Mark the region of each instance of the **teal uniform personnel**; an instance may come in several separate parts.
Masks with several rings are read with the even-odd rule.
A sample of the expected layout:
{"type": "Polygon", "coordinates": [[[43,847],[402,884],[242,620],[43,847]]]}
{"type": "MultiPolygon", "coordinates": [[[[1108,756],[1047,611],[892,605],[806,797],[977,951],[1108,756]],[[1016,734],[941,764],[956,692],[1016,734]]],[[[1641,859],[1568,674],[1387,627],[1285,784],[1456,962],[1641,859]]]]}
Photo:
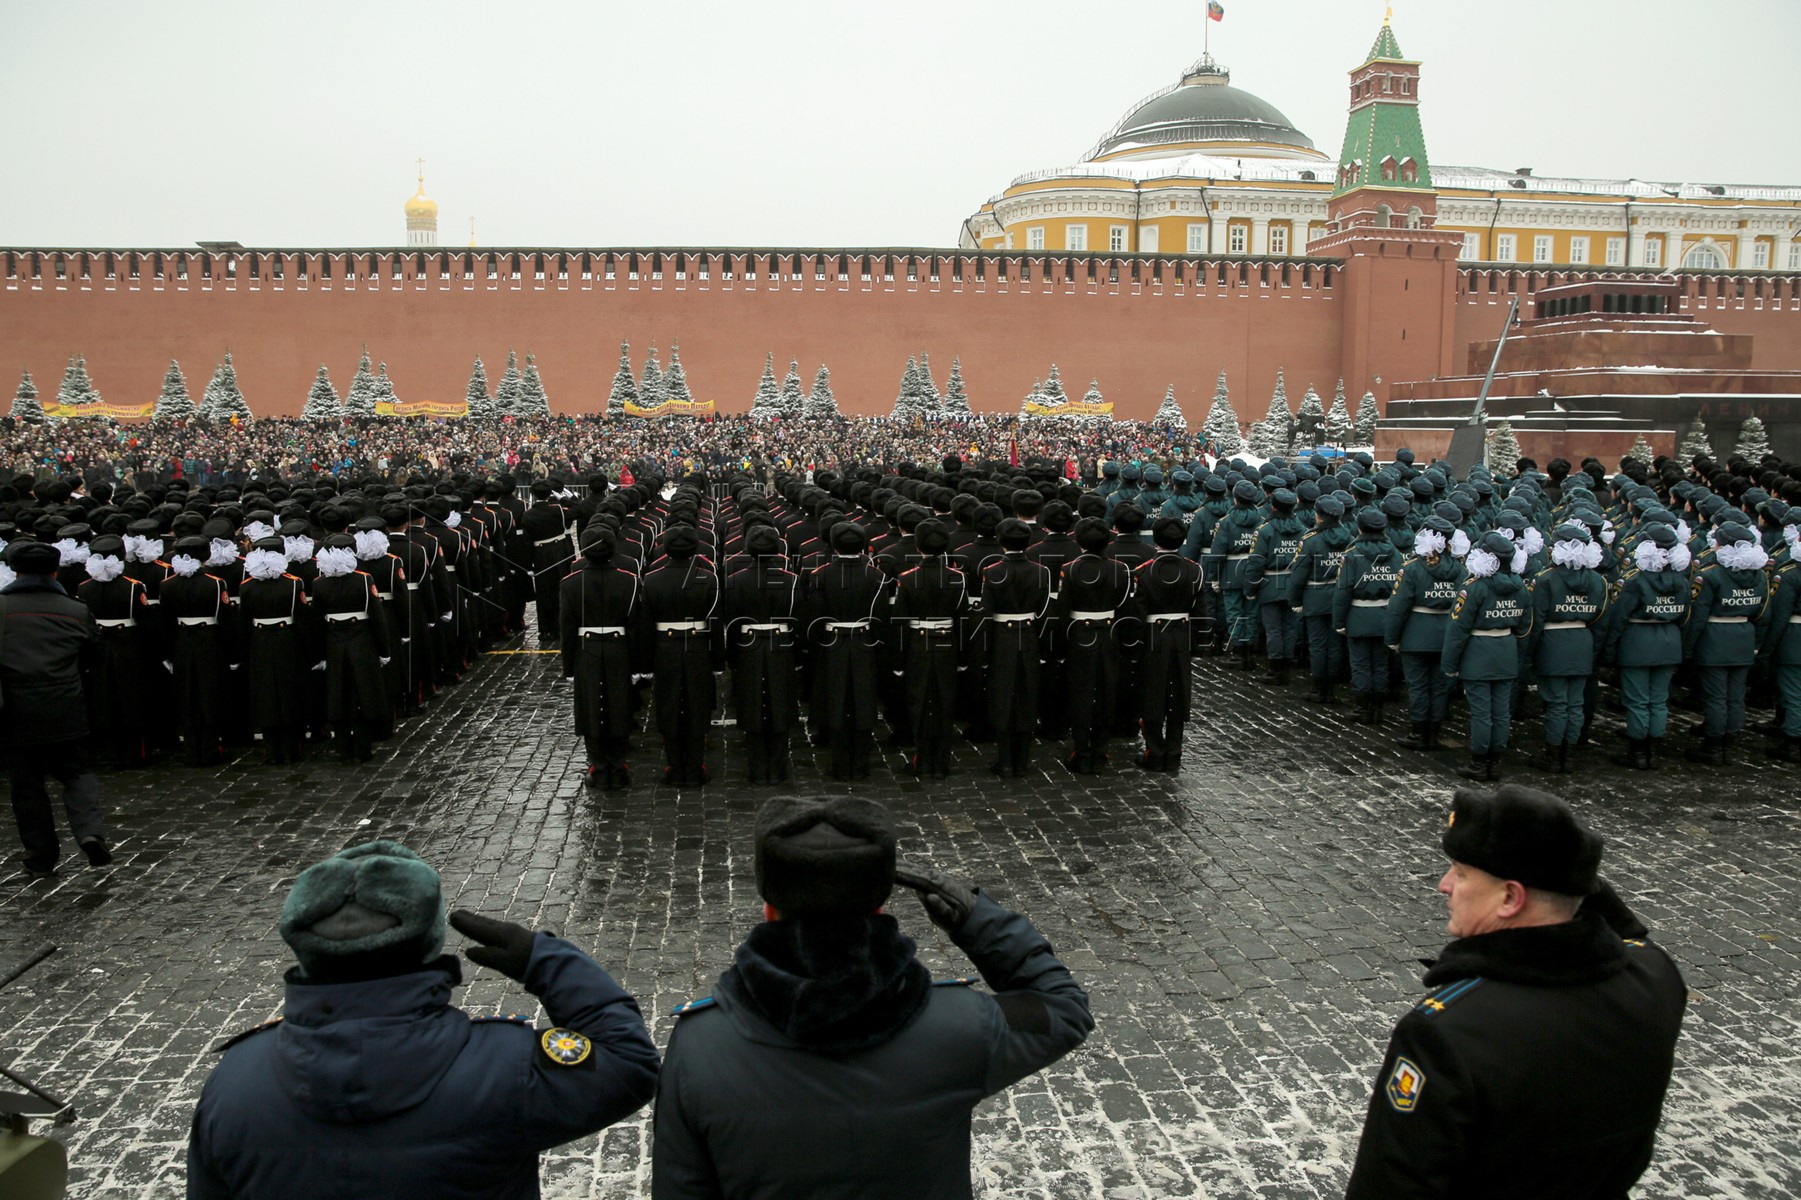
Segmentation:
{"type": "Polygon", "coordinates": [[[1358,724],[1377,725],[1381,722],[1380,704],[1386,684],[1387,663],[1384,636],[1387,603],[1399,581],[1402,564],[1401,554],[1386,536],[1387,518],[1376,508],[1365,508],[1357,514],[1358,538],[1347,551],[1341,567],[1334,598],[1334,628],[1346,637],[1352,685],[1359,708],[1358,724]]]}
{"type": "Polygon", "coordinates": [[[1410,735],[1399,742],[1404,749],[1437,750],[1439,733],[1448,713],[1450,682],[1440,665],[1449,618],[1465,577],[1464,563],[1447,552],[1454,527],[1443,516],[1428,516],[1414,537],[1415,555],[1404,564],[1399,581],[1386,609],[1384,642],[1399,655],[1408,690],[1410,735]]]}
{"type": "Polygon", "coordinates": [[[1689,752],[1690,759],[1725,766],[1731,740],[1744,730],[1747,677],[1756,657],[1758,628],[1769,602],[1769,581],[1764,571],[1769,558],[1755,534],[1742,524],[1726,524],[1715,530],[1714,561],[1694,576],[1691,607],[1684,630],[1684,654],[1695,667],[1703,703],[1705,747],[1689,752]]]}
{"type": "Polygon", "coordinates": [[[1795,557],[1797,526],[1790,523],[1783,531],[1788,552],[1775,571],[1769,612],[1760,647],[1760,659],[1772,668],[1783,718],[1779,730],[1783,742],[1770,751],[1772,757],[1789,762],[1801,762],[1801,564],[1795,557]]]}
{"type": "Polygon", "coordinates": [[[1527,659],[1537,677],[1543,709],[1544,753],[1533,762],[1539,768],[1569,773],[1569,751],[1577,744],[1584,726],[1585,689],[1595,672],[1597,632],[1608,605],[1608,584],[1595,568],[1600,562],[1600,547],[1581,523],[1568,523],[1557,528],[1551,554],[1554,565],[1537,575],[1532,584],[1533,624],[1525,643],[1527,659]]]}
{"type": "Polygon", "coordinates": [[[1688,992],[1680,971],[1598,873],[1604,845],[1555,796],[1510,784],[1490,793],[1458,789],[1442,842],[1452,865],[1441,880],[1453,937],[1424,975],[1431,992],[1397,1023],[1373,1090],[1345,1200],[1501,1199],[1590,1200],[1627,1197],[1651,1160],[1688,992]]]}
{"type": "Polygon", "coordinates": [[[1141,468],[1135,464],[1127,464],[1121,468],[1118,486],[1106,495],[1107,511],[1107,519],[1111,522],[1115,510],[1122,503],[1135,502],[1141,491],[1140,481],[1141,475],[1141,468]]]}
{"type": "Polygon", "coordinates": [[[1254,548],[1261,519],[1262,490],[1249,480],[1240,480],[1233,489],[1234,507],[1215,524],[1204,564],[1208,579],[1216,585],[1222,604],[1229,648],[1240,657],[1240,668],[1248,670],[1256,636],[1256,615],[1252,601],[1246,594],[1246,565],[1254,548]]]}
{"type": "Polygon", "coordinates": [[[1164,485],[1165,481],[1162,469],[1153,464],[1142,467],[1140,491],[1134,501],[1147,516],[1147,520],[1154,520],[1171,495],[1164,485]]]}
{"type": "Polygon", "coordinates": [[[1171,478],[1173,492],[1151,516],[1155,518],[1173,518],[1182,522],[1185,535],[1189,530],[1195,514],[1201,508],[1202,500],[1194,491],[1194,476],[1188,471],[1179,469],[1173,472],[1171,478]]]}
{"type": "Polygon", "coordinates": [[[1102,480],[1093,490],[1093,494],[1100,497],[1104,500],[1121,487],[1120,480],[1121,468],[1119,463],[1110,461],[1102,465],[1102,480]]]}
{"type": "Polygon", "coordinates": [[[1306,639],[1308,665],[1315,688],[1314,703],[1333,704],[1332,692],[1344,663],[1343,641],[1335,630],[1333,607],[1341,565],[1354,533],[1343,521],[1346,506],[1336,496],[1320,496],[1315,505],[1316,527],[1303,539],[1288,580],[1288,599],[1291,611],[1301,619],[1306,639]]]}
{"type": "Polygon", "coordinates": [[[1467,778],[1494,780],[1498,759],[1508,746],[1513,685],[1519,669],[1518,639],[1530,630],[1532,618],[1531,602],[1523,581],[1512,570],[1513,544],[1502,534],[1491,532],[1483,535],[1464,561],[1469,577],[1460,593],[1446,631],[1441,668],[1450,678],[1461,679],[1470,714],[1470,765],[1461,771],[1467,778]]]}
{"type": "Polygon", "coordinates": [[[1213,531],[1219,520],[1231,510],[1232,504],[1225,479],[1219,475],[1209,475],[1202,481],[1202,497],[1200,506],[1187,518],[1188,531],[1181,552],[1183,556],[1203,564],[1206,582],[1202,593],[1207,613],[1204,620],[1209,641],[1215,654],[1223,653],[1225,632],[1217,566],[1207,555],[1213,531]]]}
{"type": "Polygon", "coordinates": [[[1308,530],[1294,513],[1299,498],[1287,488],[1279,488],[1270,495],[1271,514],[1258,530],[1251,554],[1244,567],[1244,592],[1248,602],[1256,604],[1264,634],[1269,668],[1266,678],[1279,684],[1286,683],[1289,666],[1296,654],[1301,618],[1291,608],[1288,588],[1297,554],[1308,530]]]}

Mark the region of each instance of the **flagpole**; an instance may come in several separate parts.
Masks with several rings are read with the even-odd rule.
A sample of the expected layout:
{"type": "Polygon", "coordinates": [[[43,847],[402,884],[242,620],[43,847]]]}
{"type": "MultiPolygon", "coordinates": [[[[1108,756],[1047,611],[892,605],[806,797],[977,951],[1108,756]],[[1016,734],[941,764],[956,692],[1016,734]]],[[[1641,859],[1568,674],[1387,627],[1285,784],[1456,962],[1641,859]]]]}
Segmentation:
{"type": "Polygon", "coordinates": [[[1203,14],[1204,48],[1204,56],[1210,56],[1210,30],[1212,21],[1210,12],[1203,14]]]}

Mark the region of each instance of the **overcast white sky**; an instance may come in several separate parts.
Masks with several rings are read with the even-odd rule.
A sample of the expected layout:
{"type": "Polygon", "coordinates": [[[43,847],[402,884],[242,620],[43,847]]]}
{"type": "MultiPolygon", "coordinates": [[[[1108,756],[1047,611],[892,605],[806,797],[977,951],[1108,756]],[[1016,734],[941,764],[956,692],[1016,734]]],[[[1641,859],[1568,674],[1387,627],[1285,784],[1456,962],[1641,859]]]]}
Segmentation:
{"type": "MultiPolygon", "coordinates": [[[[483,245],[954,245],[961,220],[1022,171],[1070,164],[1138,98],[1174,80],[1201,51],[1205,0],[1041,0],[1029,5],[978,0],[684,0],[680,2],[339,0],[0,0],[0,141],[8,168],[0,192],[0,245],[177,245],[222,238],[263,245],[360,246],[400,243],[415,157],[423,156],[445,243],[465,244],[471,215],[483,245]]],[[[1801,140],[1793,121],[1801,0],[1400,0],[1394,22],[1404,51],[1424,61],[1424,122],[1435,162],[1659,179],[1801,184],[1801,140]]],[[[1239,86],[1276,104],[1329,155],[1343,138],[1347,71],[1361,61],[1382,21],[1381,0],[1228,0],[1212,46],[1239,86]]]]}

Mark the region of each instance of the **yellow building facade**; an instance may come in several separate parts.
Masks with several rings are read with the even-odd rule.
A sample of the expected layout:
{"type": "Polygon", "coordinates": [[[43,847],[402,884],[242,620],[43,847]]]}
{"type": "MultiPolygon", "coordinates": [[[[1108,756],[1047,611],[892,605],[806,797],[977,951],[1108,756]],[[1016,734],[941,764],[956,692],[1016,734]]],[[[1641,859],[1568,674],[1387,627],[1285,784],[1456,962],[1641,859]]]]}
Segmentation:
{"type": "MultiPolygon", "coordinates": [[[[1205,54],[1176,82],[1134,105],[1075,165],[1022,174],[965,221],[958,242],[965,249],[1218,256],[1299,256],[1325,231],[1327,202],[1345,163],[1321,151],[1272,104],[1233,85],[1228,71],[1205,54]]],[[[1537,176],[1529,172],[1431,164],[1428,173],[1438,196],[1436,228],[1462,234],[1461,261],[1492,264],[1566,264],[1633,269],[1801,271],[1801,186],[1757,186],[1537,176]]],[[[1404,62],[1392,30],[1385,28],[1370,59],[1404,62]]],[[[1427,164],[1392,163],[1399,179],[1427,164]]],[[[1393,86],[1414,87],[1411,79],[1397,78],[1393,86]]]]}

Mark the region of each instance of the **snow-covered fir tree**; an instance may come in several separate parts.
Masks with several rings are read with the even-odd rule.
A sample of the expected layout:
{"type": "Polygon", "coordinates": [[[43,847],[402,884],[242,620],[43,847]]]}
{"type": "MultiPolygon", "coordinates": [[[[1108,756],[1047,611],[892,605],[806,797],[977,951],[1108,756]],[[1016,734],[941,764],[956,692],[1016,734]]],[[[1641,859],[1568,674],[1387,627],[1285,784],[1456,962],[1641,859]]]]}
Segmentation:
{"type": "Polygon", "coordinates": [[[781,415],[785,418],[796,419],[801,416],[804,404],[804,395],[797,361],[792,359],[781,386],[778,403],[781,415]]]}
{"type": "Polygon", "coordinates": [[[94,388],[85,366],[85,360],[77,355],[69,360],[56,397],[56,404],[73,408],[80,408],[100,401],[100,396],[94,388]]]}
{"type": "Polygon", "coordinates": [[[379,363],[373,389],[378,415],[384,404],[388,406],[388,413],[393,413],[398,400],[384,361],[379,363]]]}
{"type": "Polygon", "coordinates": [[[376,415],[376,385],[369,352],[364,345],[356,372],[344,398],[344,415],[351,418],[372,417],[376,415]]]}
{"type": "Polygon", "coordinates": [[[205,420],[221,419],[220,407],[218,393],[219,374],[216,366],[215,371],[210,377],[203,391],[197,412],[198,417],[205,420]]]}
{"type": "Polygon", "coordinates": [[[1105,403],[1104,397],[1098,385],[1098,379],[1093,379],[1082,400],[1083,405],[1089,407],[1090,411],[1081,415],[1091,419],[1108,419],[1106,414],[1100,413],[1092,410],[1105,403]]]}
{"type": "Polygon", "coordinates": [[[1215,393],[1201,432],[1215,448],[1217,454],[1226,458],[1242,452],[1245,446],[1236,411],[1230,402],[1226,371],[1221,370],[1217,379],[1215,393]]]}
{"type": "Polygon", "coordinates": [[[1282,454],[1288,449],[1278,433],[1266,421],[1259,421],[1252,424],[1250,429],[1247,448],[1250,455],[1264,459],[1272,458],[1282,454]]]}
{"type": "Polygon", "coordinates": [[[1771,453],[1771,447],[1763,421],[1754,415],[1745,419],[1741,427],[1737,443],[1735,447],[1735,453],[1755,466],[1759,464],[1764,456],[1771,453]]]}
{"type": "Polygon", "coordinates": [[[522,377],[517,364],[516,351],[509,349],[506,367],[496,389],[494,400],[494,409],[496,417],[504,417],[514,414],[519,401],[522,377]]]}
{"type": "Polygon", "coordinates": [[[694,404],[694,398],[688,386],[679,353],[679,343],[672,341],[671,356],[664,377],[664,394],[667,401],[685,404],[694,404]]]}
{"type": "Polygon", "coordinates": [[[1170,385],[1159,407],[1152,418],[1153,425],[1174,430],[1186,431],[1188,427],[1185,415],[1176,398],[1174,387],[1170,385]]]}
{"type": "Polygon", "coordinates": [[[336,421],[342,417],[342,403],[329,378],[327,367],[322,363],[318,368],[315,379],[309,391],[307,399],[300,414],[301,419],[309,421],[336,421]]]}
{"type": "Polygon", "coordinates": [[[478,354],[474,360],[465,393],[466,418],[478,420],[493,420],[498,414],[494,397],[490,394],[484,364],[478,354]]]}
{"type": "Polygon", "coordinates": [[[666,402],[668,398],[663,369],[654,344],[649,351],[646,362],[640,376],[639,387],[640,405],[648,409],[660,406],[666,402]]]}
{"type": "Polygon", "coordinates": [[[773,371],[773,352],[766,352],[765,368],[758,385],[749,414],[754,419],[775,419],[781,416],[780,405],[780,390],[773,371]]]}
{"type": "Polygon", "coordinates": [[[39,396],[39,392],[28,370],[24,370],[15,394],[9,414],[17,420],[33,424],[42,423],[47,419],[39,396]]]}
{"type": "Polygon", "coordinates": [[[960,358],[953,356],[953,363],[944,394],[942,407],[946,415],[953,416],[972,415],[972,409],[967,395],[960,367],[960,358]]]}
{"type": "Polygon", "coordinates": [[[528,352],[521,382],[515,415],[526,417],[538,417],[549,416],[551,411],[550,404],[533,354],[528,352]]]}
{"type": "Polygon", "coordinates": [[[1354,420],[1349,410],[1341,380],[1331,407],[1325,416],[1324,437],[1327,444],[1342,447],[1351,444],[1357,432],[1354,420]]]}
{"type": "Polygon", "coordinates": [[[197,408],[190,394],[183,374],[177,360],[171,359],[161,390],[153,408],[152,417],[158,421],[182,421],[194,418],[197,414],[197,408]]]}
{"type": "Polygon", "coordinates": [[[627,403],[636,405],[638,401],[638,388],[629,354],[629,343],[622,341],[620,348],[620,363],[613,380],[606,408],[606,415],[610,417],[624,416],[627,403]]]}
{"type": "Polygon", "coordinates": [[[1373,446],[1379,419],[1379,410],[1372,392],[1366,391],[1360,401],[1355,418],[1357,444],[1365,446],[1373,446]]]}
{"type": "Polygon", "coordinates": [[[1488,429],[1486,437],[1486,457],[1489,470],[1497,476],[1512,476],[1516,471],[1522,449],[1509,421],[1500,421],[1488,429]]]}
{"type": "Polygon", "coordinates": [[[231,353],[228,349],[217,370],[215,382],[218,390],[217,404],[225,420],[235,416],[242,420],[249,420],[251,416],[250,407],[239,386],[231,353]]]}
{"type": "Polygon", "coordinates": [[[1035,380],[1032,386],[1022,399],[1020,414],[1021,418],[1032,418],[1041,415],[1028,411],[1035,405],[1041,405],[1045,403],[1042,380],[1035,380]]]}
{"type": "Polygon", "coordinates": [[[1043,403],[1052,406],[1060,407],[1070,402],[1060,378],[1058,364],[1052,363],[1048,375],[1041,388],[1043,403]]]}
{"type": "Polygon", "coordinates": [[[1713,449],[1709,441],[1704,422],[1697,418],[1684,437],[1677,452],[1677,457],[1684,468],[1689,467],[1696,456],[1703,456],[1711,460],[1715,457],[1713,449]]]}
{"type": "Polygon", "coordinates": [[[929,362],[929,355],[922,351],[920,357],[917,379],[922,410],[931,415],[941,414],[944,408],[943,398],[938,389],[929,362]]]}
{"type": "Polygon", "coordinates": [[[891,417],[910,419],[925,416],[917,358],[910,356],[905,366],[891,417]]]}
{"type": "Polygon", "coordinates": [[[1627,456],[1638,461],[1647,468],[1651,466],[1655,457],[1651,447],[1642,433],[1636,436],[1627,456]]]}
{"type": "Polygon", "coordinates": [[[1310,383],[1305,393],[1291,433],[1291,441],[1305,449],[1319,445],[1324,436],[1325,416],[1322,399],[1310,383]]]}
{"type": "Polygon", "coordinates": [[[802,415],[809,419],[830,419],[840,416],[837,402],[829,381],[829,371],[823,362],[817,370],[812,386],[805,400],[802,415]]]}
{"type": "Polygon", "coordinates": [[[1270,405],[1265,417],[1260,424],[1264,426],[1266,443],[1276,448],[1266,453],[1253,445],[1252,452],[1266,458],[1282,454],[1289,446],[1293,422],[1293,416],[1288,403],[1283,372],[1279,367],[1277,380],[1270,405]]]}

